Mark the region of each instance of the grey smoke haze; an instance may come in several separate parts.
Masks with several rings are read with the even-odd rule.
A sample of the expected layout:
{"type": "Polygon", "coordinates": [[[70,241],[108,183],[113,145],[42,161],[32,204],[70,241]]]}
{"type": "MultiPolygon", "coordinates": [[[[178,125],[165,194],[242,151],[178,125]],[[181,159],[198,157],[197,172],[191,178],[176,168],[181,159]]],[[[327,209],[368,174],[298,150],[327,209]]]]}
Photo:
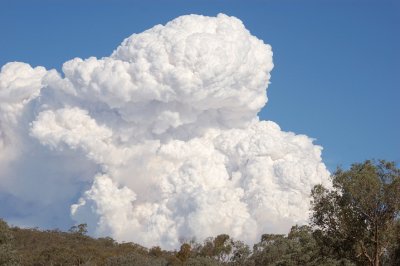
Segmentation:
{"type": "Polygon", "coordinates": [[[224,233],[253,244],[260,235],[267,232],[284,233],[295,223],[304,223],[308,216],[310,189],[317,183],[329,184],[329,174],[321,160],[321,147],[314,145],[309,137],[282,131],[273,121],[260,121],[257,114],[267,101],[266,91],[273,66],[271,47],[249,33],[239,19],[221,14],[216,17],[193,15],[180,17],[164,25],[158,25],[142,33],[129,36],[109,57],[84,59],[76,58],[63,63],[62,73],[40,67],[33,68],[26,63],[12,62],[2,67],[0,75],[0,199],[3,203],[0,209],[0,213],[16,224],[31,226],[46,226],[63,225],[69,216],[78,223],[87,223],[92,234],[98,236],[109,235],[120,241],[133,241],[147,246],[160,245],[165,248],[177,248],[180,238],[193,238],[202,239],[224,233]]]}

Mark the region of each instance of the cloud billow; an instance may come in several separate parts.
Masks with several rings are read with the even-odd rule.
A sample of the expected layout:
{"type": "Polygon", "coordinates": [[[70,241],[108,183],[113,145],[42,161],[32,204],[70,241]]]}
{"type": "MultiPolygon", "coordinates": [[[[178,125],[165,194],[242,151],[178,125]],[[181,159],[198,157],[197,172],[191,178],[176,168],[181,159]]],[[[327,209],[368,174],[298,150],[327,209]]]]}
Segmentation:
{"type": "Polygon", "coordinates": [[[142,33],[129,36],[109,57],[84,59],[76,58],[63,64],[62,73],[17,62],[9,63],[2,67],[0,77],[0,194],[10,199],[8,204],[19,202],[19,208],[11,219],[18,223],[28,225],[45,225],[49,218],[58,221],[70,214],[77,223],[88,223],[91,233],[98,236],[109,235],[120,241],[133,241],[147,246],[160,245],[165,248],[176,248],[182,238],[203,239],[223,232],[249,243],[255,242],[265,232],[285,233],[292,224],[305,222],[308,216],[309,194],[313,185],[320,183],[329,184],[329,174],[321,160],[321,147],[314,145],[307,136],[282,131],[273,121],[260,121],[257,114],[267,102],[266,91],[273,66],[271,47],[250,34],[237,18],[220,14],[216,17],[190,15],[177,18],[165,25],[158,25],[142,33]]]}

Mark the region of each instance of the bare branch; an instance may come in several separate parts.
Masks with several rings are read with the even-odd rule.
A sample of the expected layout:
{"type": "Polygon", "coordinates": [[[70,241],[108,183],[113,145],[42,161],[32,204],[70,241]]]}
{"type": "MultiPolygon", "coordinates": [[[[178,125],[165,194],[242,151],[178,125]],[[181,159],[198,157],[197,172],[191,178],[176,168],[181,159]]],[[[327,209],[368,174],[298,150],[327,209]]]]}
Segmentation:
{"type": "Polygon", "coordinates": [[[363,241],[358,242],[361,244],[361,248],[364,255],[369,261],[372,265],[373,264],[373,260],[372,259],[367,252],[367,251],[364,245],[363,241]]]}

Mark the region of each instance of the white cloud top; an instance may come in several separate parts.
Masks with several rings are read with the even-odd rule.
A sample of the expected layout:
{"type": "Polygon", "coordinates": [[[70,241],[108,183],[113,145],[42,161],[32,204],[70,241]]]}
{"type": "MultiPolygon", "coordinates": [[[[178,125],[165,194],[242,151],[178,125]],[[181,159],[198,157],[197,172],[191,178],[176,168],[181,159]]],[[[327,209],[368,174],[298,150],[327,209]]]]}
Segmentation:
{"type": "Polygon", "coordinates": [[[78,223],[88,223],[90,231],[97,236],[110,235],[118,240],[133,241],[148,246],[161,244],[165,248],[177,248],[180,239],[194,237],[199,240],[225,232],[249,243],[256,242],[262,233],[286,233],[292,224],[307,221],[310,189],[317,183],[327,184],[329,174],[321,160],[321,147],[313,145],[312,140],[306,136],[281,131],[278,125],[270,121],[259,121],[257,114],[267,101],[266,91],[273,66],[271,47],[250,34],[239,19],[221,14],[216,17],[192,15],[179,17],[163,26],[158,25],[142,33],[133,35],[123,41],[110,57],[81,59],[77,58],[64,63],[61,74],[54,70],[47,71],[42,67],[33,68],[23,63],[9,63],[2,67],[0,76],[0,197],[6,206],[2,212],[8,214],[11,220],[18,224],[47,226],[62,223],[70,209],[72,217],[78,223]],[[10,212],[11,205],[19,207],[10,212]]]}

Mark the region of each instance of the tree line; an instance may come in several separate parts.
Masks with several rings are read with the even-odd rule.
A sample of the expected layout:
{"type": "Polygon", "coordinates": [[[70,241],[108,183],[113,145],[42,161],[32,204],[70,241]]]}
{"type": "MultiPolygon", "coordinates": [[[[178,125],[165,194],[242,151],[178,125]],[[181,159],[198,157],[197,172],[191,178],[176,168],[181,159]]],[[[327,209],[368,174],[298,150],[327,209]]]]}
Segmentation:
{"type": "Polygon", "coordinates": [[[355,163],[347,171],[339,168],[332,174],[332,187],[328,188],[317,184],[311,192],[311,211],[308,225],[294,225],[287,235],[267,234],[262,235],[259,242],[250,247],[241,241],[233,239],[228,234],[223,234],[209,238],[200,243],[193,241],[187,241],[182,244],[179,250],[171,251],[164,250],[159,247],[146,248],[134,243],[119,243],[108,237],[95,239],[87,235],[87,224],[74,225],[67,233],[57,230],[26,229],[15,227],[11,227],[4,221],[0,219],[0,265],[123,265],[200,265],[246,265],[250,266],[265,265],[319,265],[326,266],[342,265],[346,266],[355,265],[400,265],[400,170],[393,162],[368,160],[362,163],[355,163]]]}

